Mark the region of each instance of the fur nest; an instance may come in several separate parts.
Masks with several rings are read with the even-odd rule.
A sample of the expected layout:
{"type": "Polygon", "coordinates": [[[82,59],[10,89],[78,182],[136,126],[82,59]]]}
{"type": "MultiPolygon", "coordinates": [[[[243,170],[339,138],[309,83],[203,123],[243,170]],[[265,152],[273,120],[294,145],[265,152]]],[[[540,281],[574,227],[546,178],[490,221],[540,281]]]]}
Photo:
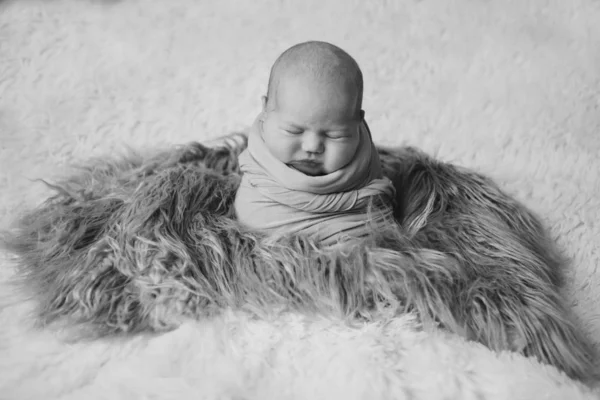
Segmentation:
{"type": "Polygon", "coordinates": [[[359,246],[324,249],[306,237],[290,236],[272,239],[242,229],[233,217],[232,203],[239,180],[237,157],[244,146],[209,147],[194,143],[145,157],[135,153],[116,160],[96,160],[81,168],[77,174],[51,186],[56,193],[37,209],[24,216],[2,239],[3,246],[18,256],[19,268],[15,284],[37,302],[36,321],[42,326],[58,324],[79,328],[78,333],[89,337],[175,329],[185,318],[205,319],[228,308],[243,309],[265,318],[284,309],[322,313],[355,321],[415,311],[425,327],[438,326],[499,351],[508,349],[558,367],[571,377],[585,381],[598,377],[591,345],[573,321],[560,296],[561,270],[566,264],[538,219],[484,176],[434,160],[414,148],[379,149],[385,172],[397,189],[395,218],[386,230],[378,232],[359,246]]]}

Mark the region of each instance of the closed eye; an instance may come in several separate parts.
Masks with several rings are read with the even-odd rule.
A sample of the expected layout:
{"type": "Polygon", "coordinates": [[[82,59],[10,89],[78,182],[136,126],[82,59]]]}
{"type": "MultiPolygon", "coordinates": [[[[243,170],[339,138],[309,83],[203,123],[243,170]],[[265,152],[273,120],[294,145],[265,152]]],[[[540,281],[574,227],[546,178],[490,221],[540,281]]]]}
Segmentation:
{"type": "Polygon", "coordinates": [[[299,135],[303,133],[303,131],[299,130],[285,129],[283,130],[289,134],[294,135],[299,135]]]}

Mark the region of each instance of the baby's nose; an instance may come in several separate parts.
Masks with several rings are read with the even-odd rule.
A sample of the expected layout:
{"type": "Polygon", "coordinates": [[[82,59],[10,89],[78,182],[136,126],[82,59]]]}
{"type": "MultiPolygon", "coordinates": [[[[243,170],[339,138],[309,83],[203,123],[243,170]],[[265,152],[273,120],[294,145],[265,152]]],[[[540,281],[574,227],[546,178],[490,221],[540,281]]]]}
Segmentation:
{"type": "Polygon", "coordinates": [[[305,132],[302,143],[302,148],[305,152],[310,153],[321,153],[324,149],[324,144],[320,134],[305,132]]]}

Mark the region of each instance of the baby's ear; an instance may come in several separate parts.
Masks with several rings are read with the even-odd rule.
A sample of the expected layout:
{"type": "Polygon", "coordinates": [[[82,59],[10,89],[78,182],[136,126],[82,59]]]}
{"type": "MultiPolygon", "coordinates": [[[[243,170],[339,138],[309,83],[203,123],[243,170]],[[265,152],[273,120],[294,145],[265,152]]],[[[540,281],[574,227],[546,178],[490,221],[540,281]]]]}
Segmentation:
{"type": "Polygon", "coordinates": [[[262,111],[265,112],[267,111],[268,96],[263,96],[261,97],[262,107],[262,111]]]}

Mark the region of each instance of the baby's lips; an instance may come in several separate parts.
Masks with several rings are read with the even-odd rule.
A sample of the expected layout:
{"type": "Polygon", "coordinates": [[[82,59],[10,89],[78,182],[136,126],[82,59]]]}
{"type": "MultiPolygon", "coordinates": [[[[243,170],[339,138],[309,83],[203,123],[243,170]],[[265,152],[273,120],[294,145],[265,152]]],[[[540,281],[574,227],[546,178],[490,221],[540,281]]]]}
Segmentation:
{"type": "Polygon", "coordinates": [[[289,163],[289,166],[301,172],[311,175],[320,173],[322,165],[320,162],[316,162],[311,160],[305,160],[303,161],[296,161],[289,163]]]}
{"type": "Polygon", "coordinates": [[[320,165],[321,163],[317,161],[313,160],[299,160],[297,161],[296,161],[291,162],[295,164],[310,165],[320,165]]]}

